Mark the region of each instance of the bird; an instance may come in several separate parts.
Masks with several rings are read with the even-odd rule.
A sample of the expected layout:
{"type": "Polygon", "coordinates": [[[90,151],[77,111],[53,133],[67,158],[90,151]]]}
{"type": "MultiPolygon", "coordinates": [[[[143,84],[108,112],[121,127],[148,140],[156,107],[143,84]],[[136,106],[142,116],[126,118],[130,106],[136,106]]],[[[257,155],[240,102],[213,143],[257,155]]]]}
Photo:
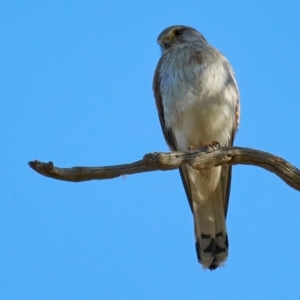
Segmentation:
{"type": "MultiPolygon", "coordinates": [[[[153,91],[157,110],[164,137],[171,151],[187,151],[216,142],[221,146],[232,146],[239,125],[240,115],[240,97],[234,71],[230,64],[223,54],[208,43],[204,36],[191,26],[175,25],[165,29],[159,34],[157,41],[161,49],[161,56],[156,67],[153,80],[153,91]]],[[[198,171],[188,164],[181,164],[179,170],[188,201],[194,218],[194,230],[197,259],[204,269],[214,270],[225,263],[227,259],[229,246],[226,225],[226,221],[230,192],[232,170],[230,166],[226,165],[198,171]]]]}

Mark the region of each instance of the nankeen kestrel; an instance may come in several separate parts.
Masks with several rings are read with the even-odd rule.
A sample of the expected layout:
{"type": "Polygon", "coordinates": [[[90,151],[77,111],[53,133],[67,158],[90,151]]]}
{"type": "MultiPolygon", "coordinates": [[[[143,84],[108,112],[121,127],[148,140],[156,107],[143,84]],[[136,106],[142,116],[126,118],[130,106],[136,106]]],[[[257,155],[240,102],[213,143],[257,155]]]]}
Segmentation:
{"type": "MultiPolygon", "coordinates": [[[[165,29],[158,37],[158,43],[161,47],[162,53],[155,72],[153,86],[159,117],[165,139],[171,150],[176,151],[186,151],[192,147],[197,148],[216,141],[222,146],[231,146],[238,128],[240,112],[239,93],[233,70],[226,58],[208,43],[202,34],[190,27],[184,26],[172,26],[165,29]]],[[[231,166],[225,166],[199,171],[184,163],[180,168],[180,173],[194,219],[194,226],[197,257],[203,267],[213,270],[225,262],[228,255],[228,239],[225,221],[228,207],[231,178],[231,166]]]]}

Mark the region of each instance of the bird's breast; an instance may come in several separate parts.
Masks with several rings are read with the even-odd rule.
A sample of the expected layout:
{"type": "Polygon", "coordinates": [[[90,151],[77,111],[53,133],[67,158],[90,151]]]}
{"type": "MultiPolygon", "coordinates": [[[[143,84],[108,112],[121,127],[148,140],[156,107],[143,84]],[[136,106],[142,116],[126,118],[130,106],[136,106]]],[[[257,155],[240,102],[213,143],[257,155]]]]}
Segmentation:
{"type": "Polygon", "coordinates": [[[232,75],[222,61],[211,61],[200,64],[195,62],[186,55],[181,57],[177,55],[169,58],[161,67],[161,76],[160,85],[165,123],[167,127],[172,129],[176,137],[179,150],[186,150],[190,145],[197,146],[217,140],[220,144],[226,144],[228,139],[230,139],[235,117],[235,108],[236,88],[230,82],[229,77],[232,75]]]}

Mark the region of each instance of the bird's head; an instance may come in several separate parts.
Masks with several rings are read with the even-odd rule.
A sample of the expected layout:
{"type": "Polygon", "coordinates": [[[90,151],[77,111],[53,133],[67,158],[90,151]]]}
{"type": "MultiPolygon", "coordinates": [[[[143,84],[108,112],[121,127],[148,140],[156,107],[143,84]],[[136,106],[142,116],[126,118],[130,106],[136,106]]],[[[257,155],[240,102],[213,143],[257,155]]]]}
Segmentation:
{"type": "Polygon", "coordinates": [[[176,26],[171,26],[167,28],[161,32],[157,39],[157,41],[161,48],[162,52],[164,52],[168,50],[176,45],[186,43],[186,42],[190,43],[202,41],[206,44],[206,41],[203,35],[193,28],[191,27],[179,25],[174,25],[176,26]]]}

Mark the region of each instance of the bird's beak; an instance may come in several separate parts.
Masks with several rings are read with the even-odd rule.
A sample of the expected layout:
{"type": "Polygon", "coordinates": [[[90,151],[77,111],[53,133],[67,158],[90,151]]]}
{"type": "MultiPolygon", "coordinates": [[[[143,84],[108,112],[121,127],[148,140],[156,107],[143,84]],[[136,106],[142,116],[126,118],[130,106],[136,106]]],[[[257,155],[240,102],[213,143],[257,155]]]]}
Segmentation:
{"type": "Polygon", "coordinates": [[[166,50],[170,48],[172,44],[172,40],[170,39],[164,39],[162,42],[163,45],[166,50]]]}

